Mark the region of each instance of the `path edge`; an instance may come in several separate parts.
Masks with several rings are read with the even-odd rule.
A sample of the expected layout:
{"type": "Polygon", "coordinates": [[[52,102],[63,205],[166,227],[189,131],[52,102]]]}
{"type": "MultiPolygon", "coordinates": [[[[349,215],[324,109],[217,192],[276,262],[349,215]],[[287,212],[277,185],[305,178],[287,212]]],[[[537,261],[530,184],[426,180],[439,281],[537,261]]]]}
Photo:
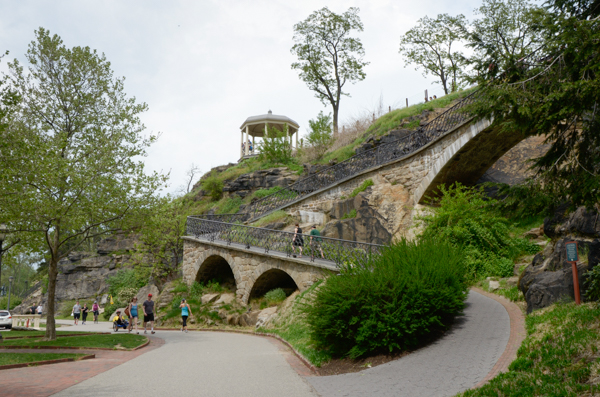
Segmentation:
{"type": "Polygon", "coordinates": [[[471,290],[494,300],[502,305],[508,313],[510,322],[510,332],[509,339],[502,355],[487,375],[479,382],[470,389],[476,389],[484,385],[499,374],[508,371],[508,367],[517,357],[517,352],[526,336],[525,321],[525,317],[521,309],[514,303],[504,297],[488,292],[476,287],[470,287],[471,290]]]}
{"type": "Polygon", "coordinates": [[[91,359],[95,358],[95,354],[88,354],[78,359],[72,358],[67,358],[48,360],[39,361],[23,363],[15,364],[1,365],[0,370],[4,370],[27,367],[31,365],[35,365],[36,366],[54,364],[58,363],[71,362],[91,359]]]}

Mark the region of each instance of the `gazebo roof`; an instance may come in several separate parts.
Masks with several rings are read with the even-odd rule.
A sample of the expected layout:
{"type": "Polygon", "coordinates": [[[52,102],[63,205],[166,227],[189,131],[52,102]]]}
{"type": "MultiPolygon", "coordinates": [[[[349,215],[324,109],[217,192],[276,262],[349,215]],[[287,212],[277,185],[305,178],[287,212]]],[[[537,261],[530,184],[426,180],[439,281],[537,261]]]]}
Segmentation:
{"type": "Polygon", "coordinates": [[[262,137],[264,134],[265,124],[282,130],[284,124],[288,125],[290,129],[290,133],[294,133],[294,130],[299,130],[299,124],[286,116],[280,115],[274,115],[270,109],[267,114],[248,117],[239,129],[244,130],[248,125],[249,134],[253,136],[262,137]]]}

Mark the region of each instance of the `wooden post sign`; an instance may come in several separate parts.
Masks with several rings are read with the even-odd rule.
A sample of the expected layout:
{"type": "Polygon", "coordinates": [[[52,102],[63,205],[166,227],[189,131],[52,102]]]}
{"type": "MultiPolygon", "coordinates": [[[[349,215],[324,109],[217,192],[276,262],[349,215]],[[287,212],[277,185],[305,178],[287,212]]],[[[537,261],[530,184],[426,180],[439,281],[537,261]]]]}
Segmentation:
{"type": "Polygon", "coordinates": [[[575,300],[576,304],[580,305],[580,295],[578,275],[577,269],[578,253],[577,241],[565,242],[566,250],[567,261],[571,263],[573,276],[575,300]]]}

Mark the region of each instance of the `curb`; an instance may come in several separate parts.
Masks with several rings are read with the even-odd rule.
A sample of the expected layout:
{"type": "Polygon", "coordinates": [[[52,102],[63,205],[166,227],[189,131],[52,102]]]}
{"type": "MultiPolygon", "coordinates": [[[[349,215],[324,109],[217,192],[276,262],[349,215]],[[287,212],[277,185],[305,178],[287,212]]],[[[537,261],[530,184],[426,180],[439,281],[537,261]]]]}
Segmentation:
{"type": "MultiPolygon", "coordinates": [[[[299,352],[288,342],[279,336],[274,334],[262,333],[250,331],[236,330],[221,329],[215,328],[217,329],[191,329],[188,331],[205,332],[215,332],[236,333],[255,336],[264,337],[268,337],[273,338],[281,342],[286,345],[299,360],[312,371],[315,375],[320,376],[320,375],[316,367],[312,364],[299,352]]],[[[178,331],[178,329],[170,328],[155,328],[155,330],[166,331],[178,331]]]]}
{"type": "MultiPolygon", "coordinates": [[[[97,333],[93,332],[89,332],[87,333],[78,333],[68,334],[56,335],[58,339],[58,337],[69,337],[78,336],[97,335],[101,335],[112,334],[109,332],[103,332],[97,333]]],[[[10,336],[4,337],[2,338],[6,340],[25,339],[30,339],[44,337],[44,335],[40,335],[38,336],[17,336],[12,337],[10,336]]]]}
{"type": "Polygon", "coordinates": [[[519,307],[509,300],[501,296],[488,292],[476,287],[471,287],[471,290],[494,300],[503,305],[509,316],[510,322],[510,335],[505,349],[497,362],[485,378],[470,389],[475,389],[482,386],[502,372],[507,372],[509,366],[517,357],[517,352],[527,334],[525,327],[525,317],[519,307]]]}
{"type": "Polygon", "coordinates": [[[46,365],[58,363],[78,361],[91,359],[95,358],[95,354],[89,354],[91,355],[86,355],[78,359],[72,358],[66,358],[40,361],[24,363],[4,365],[0,365],[0,370],[4,370],[11,369],[27,367],[32,366],[46,365]]]}
{"type": "Polygon", "coordinates": [[[134,351],[142,348],[148,346],[150,342],[148,337],[144,337],[147,339],[145,343],[134,348],[130,349],[116,349],[112,348],[92,347],[63,346],[23,346],[19,345],[15,346],[0,346],[0,350],[23,349],[39,349],[62,350],[93,350],[116,351],[134,351]]]}

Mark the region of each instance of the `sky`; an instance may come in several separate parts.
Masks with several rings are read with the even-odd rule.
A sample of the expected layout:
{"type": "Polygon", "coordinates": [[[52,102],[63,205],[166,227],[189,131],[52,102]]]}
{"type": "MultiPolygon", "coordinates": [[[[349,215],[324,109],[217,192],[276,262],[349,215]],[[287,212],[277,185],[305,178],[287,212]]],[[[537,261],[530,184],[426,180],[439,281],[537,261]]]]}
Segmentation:
{"type": "MultiPolygon", "coordinates": [[[[366,80],[344,87],[351,97],[343,97],[340,103],[340,123],[373,111],[382,99],[385,109],[403,107],[407,97],[410,104],[422,101],[425,89],[439,96],[443,91],[433,76],[425,77],[411,65],[405,66],[398,52],[400,36],[415,25],[418,19],[426,15],[433,17],[439,13],[463,14],[470,19],[482,0],[412,0],[281,1],[271,0],[166,1],[140,0],[118,1],[64,0],[58,1],[0,0],[0,53],[9,50],[8,59],[17,58],[23,64],[28,44],[34,39],[34,31],[40,27],[60,36],[67,47],[86,46],[105,54],[116,76],[125,76],[125,93],[150,107],[142,116],[147,135],[160,133],[160,137],[143,160],[147,169],[170,173],[170,186],[162,193],[174,193],[184,184],[186,172],[193,162],[204,173],[217,166],[238,161],[240,149],[240,127],[247,117],[264,114],[270,109],[275,114],[287,116],[300,124],[300,137],[307,133],[308,120],[315,118],[320,111],[331,112],[313,94],[290,66],[296,60],[290,51],[293,44],[293,26],[324,6],[337,13],[342,13],[350,7],[358,7],[365,31],[354,34],[364,43],[366,80]]],[[[6,71],[6,62],[1,62],[0,71],[6,71]]]]}

